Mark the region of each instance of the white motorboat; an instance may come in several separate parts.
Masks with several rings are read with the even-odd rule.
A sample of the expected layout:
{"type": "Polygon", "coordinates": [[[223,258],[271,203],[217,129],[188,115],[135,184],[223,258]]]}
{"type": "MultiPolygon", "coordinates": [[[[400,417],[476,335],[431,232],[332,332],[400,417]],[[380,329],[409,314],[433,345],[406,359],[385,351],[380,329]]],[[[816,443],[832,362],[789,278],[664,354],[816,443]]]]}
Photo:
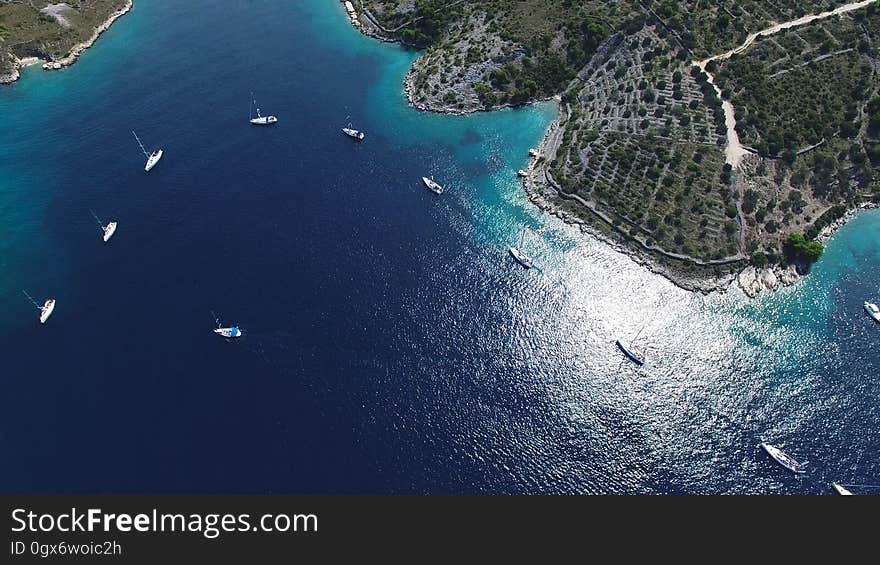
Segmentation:
{"type": "Polygon", "coordinates": [[[830,483],[837,493],[843,496],[851,496],[854,494],[846,488],[835,482],[830,483]]]}
{"type": "Polygon", "coordinates": [[[871,318],[880,323],[880,308],[875,304],[865,301],[864,306],[865,310],[871,318]]]}
{"type": "Polygon", "coordinates": [[[41,308],[40,323],[45,323],[53,313],[55,306],[55,299],[48,299],[41,308]]]}
{"type": "Polygon", "coordinates": [[[522,230],[518,247],[510,246],[508,248],[510,254],[523,268],[529,269],[534,266],[534,262],[532,258],[527,255],[523,249],[523,238],[526,230],[522,230]]]}
{"type": "Polygon", "coordinates": [[[349,127],[342,128],[343,133],[344,133],[348,136],[353,138],[357,140],[364,140],[365,134],[358,130],[351,128],[349,123],[349,127]]]}
{"type": "Polygon", "coordinates": [[[517,175],[520,177],[526,177],[528,176],[528,172],[526,170],[522,170],[522,169],[517,171],[517,175]]]}
{"type": "Polygon", "coordinates": [[[639,365],[643,365],[645,362],[645,358],[644,354],[629,344],[622,340],[616,339],[616,344],[621,351],[628,357],[633,361],[639,365]]]}
{"type": "Polygon", "coordinates": [[[242,333],[238,326],[232,326],[234,327],[222,328],[215,328],[214,332],[226,338],[236,338],[241,337],[242,333]]]}
{"type": "Polygon", "coordinates": [[[107,226],[102,228],[103,230],[103,241],[106,242],[113,236],[116,230],[117,226],[117,222],[110,222],[107,226]]]}
{"type": "Polygon", "coordinates": [[[444,190],[442,186],[433,180],[433,177],[429,178],[425,177],[422,177],[423,182],[430,190],[436,194],[442,194],[444,190]]]}
{"type": "Polygon", "coordinates": [[[150,153],[147,152],[140,140],[134,131],[132,131],[142,151],[147,158],[146,164],[144,170],[148,172],[159,162],[163,155],[163,149],[158,149],[150,153]]]}
{"type": "Polygon", "coordinates": [[[278,122],[278,118],[274,115],[262,116],[259,107],[256,107],[256,117],[253,116],[253,108],[257,105],[252,92],[252,98],[251,105],[249,109],[249,123],[256,125],[270,125],[278,122]]]}
{"type": "Polygon", "coordinates": [[[804,473],[803,465],[795,460],[790,456],[785,453],[779,448],[764,442],[763,441],[760,445],[777,463],[795,473],[804,473]]]}

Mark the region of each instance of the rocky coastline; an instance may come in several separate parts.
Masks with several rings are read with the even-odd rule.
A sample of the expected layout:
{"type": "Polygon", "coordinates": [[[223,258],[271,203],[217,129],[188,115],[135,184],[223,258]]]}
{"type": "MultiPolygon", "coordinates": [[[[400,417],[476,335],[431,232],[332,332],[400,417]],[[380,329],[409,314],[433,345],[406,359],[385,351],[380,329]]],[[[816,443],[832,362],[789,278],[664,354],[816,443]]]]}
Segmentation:
{"type": "MultiPolygon", "coordinates": [[[[547,179],[547,163],[553,159],[558,141],[564,131],[566,116],[562,113],[552,122],[538,148],[529,151],[531,159],[527,168],[521,173],[524,192],[535,206],[610,246],[652,272],[663,276],[682,289],[703,294],[727,291],[734,283],[751,299],[762,293],[772,292],[795,284],[810,271],[807,265],[774,265],[761,268],[749,265],[737,270],[718,273],[702,267],[699,272],[677,267],[671,262],[655,257],[651,252],[627,243],[612,230],[605,231],[585,221],[574,212],[566,209],[565,201],[547,179]]],[[[404,80],[403,90],[410,106],[421,111],[454,115],[464,115],[481,111],[491,111],[514,106],[509,103],[487,107],[477,100],[471,100],[469,86],[465,83],[452,83],[447,88],[466,102],[461,107],[456,103],[445,103],[440,100],[417,100],[414,90],[416,63],[409,70],[404,80]]],[[[872,203],[864,203],[823,229],[817,240],[824,243],[861,209],[878,207],[872,203]]],[[[398,42],[383,34],[361,15],[357,29],[366,35],[385,42],[398,42]]],[[[553,100],[561,103],[561,96],[558,95],[529,103],[553,100]]]]}
{"type": "Polygon", "coordinates": [[[61,59],[48,61],[34,57],[15,60],[12,72],[5,75],[0,75],[0,84],[9,84],[17,81],[20,77],[20,68],[33,64],[42,63],[43,70],[58,70],[74,64],[81,54],[95,43],[102,33],[104,33],[116,20],[130,11],[133,7],[133,0],[127,0],[124,6],[111,14],[102,24],[97,27],[90,38],[73,46],[67,56],[61,59]]]}
{"type": "Polygon", "coordinates": [[[547,195],[558,194],[546,177],[546,164],[551,160],[550,156],[555,154],[555,143],[564,131],[565,113],[561,112],[551,124],[538,148],[529,151],[531,159],[522,180],[524,191],[531,202],[540,209],[558,218],[567,224],[575,226],[582,232],[601,241],[617,251],[630,257],[633,261],[654,273],[663,276],[682,289],[703,294],[727,290],[736,279],[736,275],[732,273],[723,273],[717,276],[706,273],[696,274],[675,268],[672,264],[657,259],[648,252],[644,252],[624,242],[612,232],[606,232],[586,222],[576,214],[565,209],[563,204],[565,200],[555,198],[547,195]]]}
{"type": "MultiPolygon", "coordinates": [[[[744,270],[737,278],[738,285],[748,297],[753,298],[764,292],[771,292],[781,288],[795,284],[802,277],[809,273],[808,267],[804,265],[791,265],[786,266],[775,266],[758,269],[752,266],[744,270]]],[[[834,234],[862,210],[878,208],[878,204],[873,202],[866,202],[850,210],[843,216],[822,229],[816,240],[826,245],[834,234]]]]}

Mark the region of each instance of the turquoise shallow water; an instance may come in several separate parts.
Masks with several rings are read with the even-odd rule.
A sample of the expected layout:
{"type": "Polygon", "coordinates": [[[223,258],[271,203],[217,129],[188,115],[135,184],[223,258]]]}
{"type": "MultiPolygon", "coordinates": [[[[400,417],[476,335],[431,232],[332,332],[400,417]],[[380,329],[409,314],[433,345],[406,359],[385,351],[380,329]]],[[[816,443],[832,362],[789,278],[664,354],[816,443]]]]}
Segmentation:
{"type": "Polygon", "coordinates": [[[401,88],[403,75],[416,54],[363,37],[350,27],[337,1],[255,2],[221,7],[206,0],[187,2],[140,2],[68,70],[48,74],[31,68],[15,86],[0,89],[0,210],[4,220],[0,242],[0,347],[5,364],[0,423],[0,473],[9,492],[236,492],[829,493],[829,482],[876,483],[880,450],[876,347],[880,331],[860,310],[865,299],[880,300],[880,212],[863,212],[837,234],[811,275],[790,289],[749,301],[738,290],[705,296],[684,292],[620,254],[531,206],[514,176],[556,113],[553,105],[458,117],[424,114],[407,107],[401,88]],[[761,440],[779,443],[811,468],[804,478],[791,477],[756,448],[761,440]],[[282,121],[274,129],[257,131],[242,120],[250,92],[282,121]],[[525,244],[541,268],[523,272],[505,252],[524,225],[532,229],[525,244]],[[649,362],[638,372],[615,350],[614,338],[637,336],[649,362]],[[242,325],[246,337],[234,344],[213,339],[211,310],[242,325]],[[21,290],[58,299],[58,311],[43,328],[21,290]],[[134,127],[148,147],[162,145],[167,155],[149,176],[129,130],[134,127]],[[88,209],[121,222],[112,244],[103,247],[88,209]],[[364,144],[352,144],[338,132],[348,117],[368,134],[364,144]],[[431,173],[449,189],[439,200],[418,184],[431,173]]]}

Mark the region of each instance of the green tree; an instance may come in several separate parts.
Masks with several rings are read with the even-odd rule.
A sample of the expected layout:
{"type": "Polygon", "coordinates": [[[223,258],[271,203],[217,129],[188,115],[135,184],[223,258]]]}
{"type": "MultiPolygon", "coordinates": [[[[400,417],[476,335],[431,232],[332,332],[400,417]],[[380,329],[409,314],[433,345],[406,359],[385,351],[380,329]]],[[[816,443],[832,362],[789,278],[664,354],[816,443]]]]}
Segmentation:
{"type": "Polygon", "coordinates": [[[783,249],[787,257],[792,260],[801,260],[812,263],[818,260],[824,251],[824,247],[820,242],[808,240],[800,233],[793,233],[788,236],[784,243],[783,249]]]}

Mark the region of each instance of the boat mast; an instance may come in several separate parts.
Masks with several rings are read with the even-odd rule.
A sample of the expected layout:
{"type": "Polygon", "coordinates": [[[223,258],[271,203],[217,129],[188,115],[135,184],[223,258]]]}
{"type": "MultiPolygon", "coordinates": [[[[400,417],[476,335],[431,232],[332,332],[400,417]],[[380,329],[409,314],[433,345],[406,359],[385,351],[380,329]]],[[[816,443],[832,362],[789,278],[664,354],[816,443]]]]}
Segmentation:
{"type": "Polygon", "coordinates": [[[145,149],[140,140],[134,131],[132,129],[132,132],[136,139],[145,156],[149,158],[150,156],[145,149]]]}
{"type": "Polygon", "coordinates": [[[253,106],[256,107],[257,117],[258,118],[262,117],[261,116],[259,107],[256,106],[256,102],[252,91],[252,96],[253,106]]]}
{"type": "Polygon", "coordinates": [[[22,290],[22,292],[38,309],[42,310],[43,307],[36,302],[25,290],[22,290]]]}
{"type": "Polygon", "coordinates": [[[525,231],[525,229],[524,229],[522,230],[521,231],[521,235],[519,245],[519,250],[522,251],[523,251],[523,247],[522,247],[525,231]]]}
{"type": "Polygon", "coordinates": [[[103,231],[104,227],[101,221],[96,215],[93,210],[89,209],[90,212],[94,218],[98,223],[99,226],[103,231]]]}

